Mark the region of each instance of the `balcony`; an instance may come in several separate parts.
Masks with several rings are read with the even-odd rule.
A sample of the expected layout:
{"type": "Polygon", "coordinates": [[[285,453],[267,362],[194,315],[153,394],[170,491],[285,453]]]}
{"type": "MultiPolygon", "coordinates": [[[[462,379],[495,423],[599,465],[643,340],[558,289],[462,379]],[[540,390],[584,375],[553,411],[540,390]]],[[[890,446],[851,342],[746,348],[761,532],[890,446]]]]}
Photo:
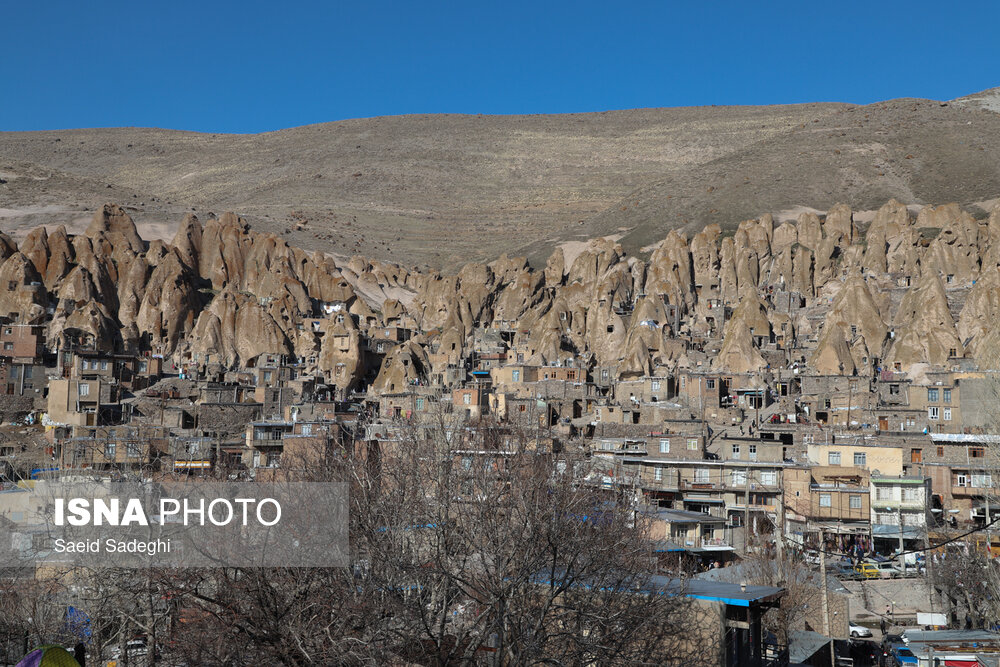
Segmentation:
{"type": "Polygon", "coordinates": [[[876,508],[886,508],[904,510],[923,510],[926,505],[924,499],[908,500],[894,500],[896,499],[885,500],[877,498],[871,501],[872,506],[876,508]]]}
{"type": "MultiPolygon", "coordinates": [[[[751,503],[749,506],[749,511],[754,512],[758,512],[773,513],[777,512],[777,505],[771,504],[759,504],[751,503]]],[[[743,503],[726,504],[726,511],[745,511],[747,506],[743,503]]]]}
{"type": "Polygon", "coordinates": [[[979,497],[993,493],[992,487],[980,486],[973,486],[967,483],[965,484],[953,484],[951,488],[953,497],[979,497]]]}
{"type": "Polygon", "coordinates": [[[678,487],[681,490],[714,490],[723,488],[724,485],[712,482],[681,480],[678,487]]]}
{"type": "Polygon", "coordinates": [[[732,548],[724,538],[711,538],[703,537],[701,541],[701,546],[703,549],[720,551],[725,550],[731,550],[732,548]]]}

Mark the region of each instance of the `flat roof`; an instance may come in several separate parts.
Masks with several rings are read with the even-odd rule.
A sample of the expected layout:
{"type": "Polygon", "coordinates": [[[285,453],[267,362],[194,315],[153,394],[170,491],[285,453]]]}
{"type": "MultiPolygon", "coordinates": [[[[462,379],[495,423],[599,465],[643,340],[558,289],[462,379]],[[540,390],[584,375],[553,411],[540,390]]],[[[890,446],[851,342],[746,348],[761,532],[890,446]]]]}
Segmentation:
{"type": "Polygon", "coordinates": [[[985,630],[943,630],[933,631],[912,629],[903,631],[902,636],[906,638],[908,643],[959,642],[981,643],[988,642],[1000,645],[1000,634],[985,630]]]}
{"type": "Polygon", "coordinates": [[[656,517],[668,522],[675,523],[725,523],[727,519],[720,517],[715,517],[704,513],[685,510],[669,509],[659,509],[659,510],[645,513],[656,517]]]}
{"type": "Polygon", "coordinates": [[[702,466],[735,467],[733,468],[757,467],[785,468],[784,462],[749,461],[733,460],[725,461],[701,459],[665,459],[650,457],[632,458],[634,457],[623,457],[622,461],[626,463],[643,463],[662,464],[666,465],[673,464],[688,464],[702,466]]]}
{"type": "MultiPolygon", "coordinates": [[[[785,589],[771,586],[756,586],[692,579],[680,579],[657,575],[649,575],[637,592],[648,593],[661,593],[723,603],[731,606],[744,607],[776,601],[785,594],[785,589]]],[[[534,583],[542,585],[552,583],[549,573],[541,572],[533,578],[534,583]]],[[[623,586],[621,592],[637,589],[623,586]]],[[[584,587],[589,585],[582,581],[578,585],[584,587]]]]}

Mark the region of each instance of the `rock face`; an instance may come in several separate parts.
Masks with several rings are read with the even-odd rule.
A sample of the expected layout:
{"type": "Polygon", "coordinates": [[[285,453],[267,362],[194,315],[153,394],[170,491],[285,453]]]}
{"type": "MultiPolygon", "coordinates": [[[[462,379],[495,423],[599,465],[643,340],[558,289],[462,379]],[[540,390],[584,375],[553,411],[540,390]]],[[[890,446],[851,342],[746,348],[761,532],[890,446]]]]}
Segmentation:
{"type": "Polygon", "coordinates": [[[181,363],[218,363],[232,368],[252,365],[264,353],[298,358],[343,391],[359,387],[364,376],[375,377],[374,389],[391,393],[448,372],[470,349],[477,331],[493,328],[509,334],[508,359],[541,366],[580,363],[607,370],[614,379],[668,374],[702,361],[719,372],[753,374],[764,371],[775,354],[800,354],[813,373],[848,375],[870,373],[878,366],[907,369],[916,364],[944,365],[966,354],[983,363],[1000,363],[1000,336],[993,325],[1000,316],[1000,208],[981,221],[954,205],[923,207],[915,217],[901,202],[889,201],[863,232],[847,205],[834,206],[825,216],[808,212],[777,226],[769,215],[742,222],[731,237],[712,224],[689,239],[674,231],[650,248],[649,261],[630,256],[612,239],[594,239],[576,253],[558,248],[539,271],[519,257],[466,265],[455,275],[428,274],[355,256],[339,265],[330,257],[291,246],[278,236],[256,233],[233,212],[205,220],[186,215],[171,243],[142,241],[129,214],[111,203],[96,212],[85,234],[72,236],[63,228],[31,231],[20,246],[0,236],[0,317],[45,325],[51,339],[73,332],[93,337],[98,348],[157,352],[181,363]],[[380,368],[371,367],[368,346],[373,331],[400,326],[417,335],[389,347],[380,368]]]}

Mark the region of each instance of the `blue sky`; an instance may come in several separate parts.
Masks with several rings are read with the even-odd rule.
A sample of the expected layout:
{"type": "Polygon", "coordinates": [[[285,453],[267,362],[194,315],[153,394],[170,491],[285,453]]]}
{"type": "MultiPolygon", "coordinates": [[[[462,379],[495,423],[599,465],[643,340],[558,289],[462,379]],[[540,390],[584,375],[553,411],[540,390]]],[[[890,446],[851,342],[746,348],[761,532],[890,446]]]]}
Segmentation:
{"type": "Polygon", "coordinates": [[[50,0],[0,3],[0,131],[77,127],[148,126],[215,132],[256,132],[338,119],[409,113],[451,112],[500,114],[574,112],[641,107],[841,101],[864,103],[901,96],[947,99],[1000,85],[1000,42],[994,35],[1000,16],[1000,2],[901,2],[874,0],[862,3],[780,2],[507,2],[276,2],[50,0]]]}

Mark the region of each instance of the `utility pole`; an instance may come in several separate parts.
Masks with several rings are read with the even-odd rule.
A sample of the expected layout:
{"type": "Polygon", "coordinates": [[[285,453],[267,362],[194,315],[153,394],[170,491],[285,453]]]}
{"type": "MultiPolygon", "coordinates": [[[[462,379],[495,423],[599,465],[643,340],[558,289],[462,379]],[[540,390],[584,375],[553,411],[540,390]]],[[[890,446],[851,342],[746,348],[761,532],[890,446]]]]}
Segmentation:
{"type": "Polygon", "coordinates": [[[747,464],[745,471],[745,494],[744,517],[744,557],[748,552],[748,542],[749,538],[748,534],[749,528],[749,519],[750,513],[749,509],[750,501],[750,466],[747,464]]]}
{"type": "Polygon", "coordinates": [[[825,540],[821,540],[820,553],[820,561],[822,584],[822,605],[824,634],[830,639],[830,662],[831,666],[836,664],[835,646],[831,632],[830,614],[828,596],[827,570],[826,563],[826,544],[825,540]]]}
{"type": "Polygon", "coordinates": [[[785,517],[784,488],[784,481],[783,468],[779,472],[781,493],[777,496],[778,504],[778,534],[776,543],[778,560],[778,568],[779,580],[784,580],[784,567],[785,547],[784,543],[785,517]]]}
{"type": "Polygon", "coordinates": [[[902,501],[902,489],[900,489],[901,498],[900,503],[897,507],[897,513],[899,525],[898,539],[899,553],[899,560],[901,569],[904,577],[907,575],[907,568],[904,555],[903,556],[904,548],[903,528],[902,509],[901,505],[902,501]]]}
{"type": "Polygon", "coordinates": [[[850,431],[851,425],[851,411],[853,400],[853,381],[849,379],[848,381],[849,385],[849,395],[847,417],[846,428],[850,431]]]}

